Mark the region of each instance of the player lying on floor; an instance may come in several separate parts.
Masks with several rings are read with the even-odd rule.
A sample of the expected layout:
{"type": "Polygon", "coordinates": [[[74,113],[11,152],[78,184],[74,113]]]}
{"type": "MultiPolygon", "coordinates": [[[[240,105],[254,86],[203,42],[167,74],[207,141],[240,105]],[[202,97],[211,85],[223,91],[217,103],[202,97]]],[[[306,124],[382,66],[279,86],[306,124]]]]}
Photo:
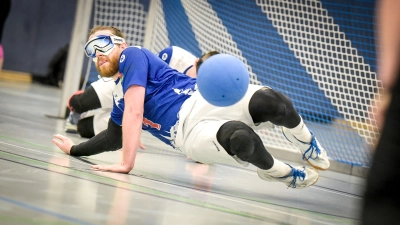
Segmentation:
{"type": "MultiPolygon", "coordinates": [[[[219,163],[236,166],[246,166],[250,163],[257,167],[257,173],[263,180],[283,182],[287,186],[293,188],[304,188],[312,185],[320,178],[317,169],[328,169],[330,164],[326,152],[320,145],[314,135],[308,129],[288,98],[281,93],[265,86],[249,85],[245,96],[237,103],[228,107],[217,107],[207,102],[196,89],[196,80],[175,70],[147,49],[140,47],[129,47],[124,41],[121,31],[114,27],[100,26],[92,29],[85,49],[86,55],[93,58],[100,74],[104,77],[111,77],[117,82],[113,93],[114,103],[107,130],[101,132],[89,140],[76,145],[68,138],[61,135],[55,135],[53,141],[65,153],[77,156],[86,156],[108,151],[114,151],[122,148],[122,159],[120,164],[112,165],[92,165],[91,169],[124,173],[128,173],[133,169],[139,145],[141,130],[146,130],[162,141],[196,161],[207,164],[219,163]],[[265,148],[261,139],[254,130],[257,124],[269,122],[281,127],[285,137],[291,142],[298,146],[304,157],[314,168],[292,166],[274,158],[265,148]]],[[[208,57],[214,57],[204,54],[196,64],[196,71],[208,57]]]]}
{"type": "MultiPolygon", "coordinates": [[[[112,110],[113,102],[112,93],[115,86],[115,81],[111,78],[105,78],[103,77],[92,83],[87,89],[78,91],[71,96],[68,101],[68,107],[70,111],[69,115],[66,121],[65,131],[69,133],[78,133],[81,137],[90,138],[96,135],[107,128],[108,121],[112,110]]],[[[180,72],[192,77],[196,77],[196,72],[193,66],[197,58],[191,53],[177,46],[171,46],[164,49],[158,53],[158,57],[159,57],[173,68],[180,72]]]]}

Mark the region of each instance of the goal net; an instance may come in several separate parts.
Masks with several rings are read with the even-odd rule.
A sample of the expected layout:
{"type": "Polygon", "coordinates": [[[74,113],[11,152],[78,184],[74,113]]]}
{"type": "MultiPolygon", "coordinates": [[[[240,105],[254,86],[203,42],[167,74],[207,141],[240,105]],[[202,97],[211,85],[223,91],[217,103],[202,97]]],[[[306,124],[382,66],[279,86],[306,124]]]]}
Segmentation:
{"type": "MultiPolygon", "coordinates": [[[[374,25],[374,0],[361,1],[329,0],[239,0],[235,1],[203,0],[153,0],[149,1],[129,0],[95,0],[94,25],[112,25],[123,29],[128,38],[128,43],[132,45],[143,45],[155,53],[171,45],[179,46],[198,56],[212,50],[234,55],[246,63],[250,75],[251,83],[265,85],[282,92],[289,97],[307,125],[316,135],[332,160],[359,166],[370,165],[371,145],[378,137],[375,121],[370,119],[369,110],[372,100],[380,90],[380,82],[376,79],[374,25]]],[[[289,152],[297,152],[296,147],[284,139],[280,127],[258,131],[266,148],[285,150],[289,152]]]]}

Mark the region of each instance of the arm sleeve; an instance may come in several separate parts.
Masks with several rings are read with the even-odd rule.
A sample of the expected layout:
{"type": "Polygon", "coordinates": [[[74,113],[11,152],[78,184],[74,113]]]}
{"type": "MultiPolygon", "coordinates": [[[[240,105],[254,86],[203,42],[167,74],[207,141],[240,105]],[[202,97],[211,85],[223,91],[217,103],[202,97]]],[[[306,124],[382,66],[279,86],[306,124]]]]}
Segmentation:
{"type": "Polygon", "coordinates": [[[85,142],[80,143],[80,144],[72,146],[70,153],[70,155],[75,156],[88,156],[97,154],[102,153],[108,151],[115,151],[122,148],[122,126],[117,125],[111,118],[108,123],[108,128],[92,138],[85,142]]]}
{"type": "Polygon", "coordinates": [[[101,108],[101,105],[100,100],[95,90],[92,86],[90,86],[81,94],[72,96],[70,100],[69,105],[73,108],[74,112],[78,113],[82,113],[91,110],[99,108],[101,108]]]}

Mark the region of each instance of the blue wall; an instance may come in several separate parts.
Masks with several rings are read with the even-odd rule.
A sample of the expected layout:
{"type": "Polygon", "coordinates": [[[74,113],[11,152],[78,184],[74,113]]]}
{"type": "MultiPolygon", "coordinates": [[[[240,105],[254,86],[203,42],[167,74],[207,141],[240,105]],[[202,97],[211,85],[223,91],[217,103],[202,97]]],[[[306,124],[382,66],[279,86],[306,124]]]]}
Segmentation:
{"type": "Polygon", "coordinates": [[[70,42],[74,20],[77,0],[13,0],[10,12],[5,24],[2,43],[5,55],[3,69],[8,70],[30,73],[39,76],[43,76],[46,74],[48,63],[56,52],[70,42]]]}

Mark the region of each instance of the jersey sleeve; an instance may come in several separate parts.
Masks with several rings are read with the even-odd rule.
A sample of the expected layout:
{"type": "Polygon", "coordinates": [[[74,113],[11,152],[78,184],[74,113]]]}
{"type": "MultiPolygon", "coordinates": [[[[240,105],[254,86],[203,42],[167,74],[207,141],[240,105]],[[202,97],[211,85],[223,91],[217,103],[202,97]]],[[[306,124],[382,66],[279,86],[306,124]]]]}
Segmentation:
{"type": "Polygon", "coordinates": [[[149,67],[148,59],[145,53],[138,47],[127,47],[121,54],[119,61],[119,70],[122,75],[123,93],[125,93],[128,88],[133,85],[137,85],[141,86],[146,87],[148,78],[148,65],[149,67]]]}

